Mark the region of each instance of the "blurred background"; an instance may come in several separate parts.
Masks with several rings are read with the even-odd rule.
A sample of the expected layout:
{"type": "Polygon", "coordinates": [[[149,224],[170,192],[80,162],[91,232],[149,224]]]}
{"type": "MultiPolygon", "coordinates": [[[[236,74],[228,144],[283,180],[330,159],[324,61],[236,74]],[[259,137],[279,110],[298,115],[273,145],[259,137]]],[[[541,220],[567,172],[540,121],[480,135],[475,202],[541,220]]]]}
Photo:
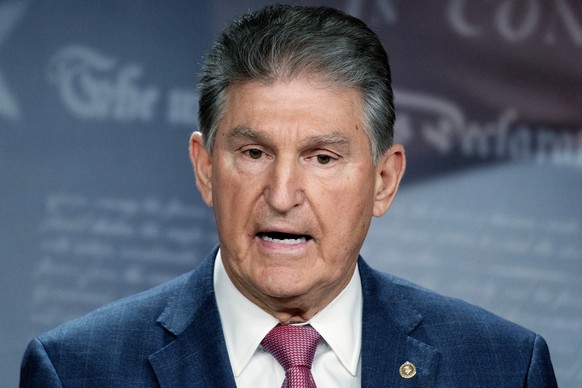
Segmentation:
{"type": "MultiPolygon", "coordinates": [[[[40,333],[110,301],[149,288],[195,267],[217,241],[211,214],[197,193],[187,151],[189,134],[197,128],[197,76],[203,57],[217,33],[238,15],[268,3],[260,0],[191,1],[73,0],[44,1],[0,0],[0,372],[2,387],[17,387],[20,359],[29,340],[40,333]]],[[[401,276],[444,294],[462,298],[538,332],[548,340],[560,387],[582,387],[582,8],[578,0],[449,0],[427,1],[383,0],[292,1],[293,4],[332,5],[365,20],[380,36],[390,56],[397,109],[396,139],[408,149],[408,169],[401,191],[388,215],[375,220],[362,253],[374,267],[401,276]]]]}

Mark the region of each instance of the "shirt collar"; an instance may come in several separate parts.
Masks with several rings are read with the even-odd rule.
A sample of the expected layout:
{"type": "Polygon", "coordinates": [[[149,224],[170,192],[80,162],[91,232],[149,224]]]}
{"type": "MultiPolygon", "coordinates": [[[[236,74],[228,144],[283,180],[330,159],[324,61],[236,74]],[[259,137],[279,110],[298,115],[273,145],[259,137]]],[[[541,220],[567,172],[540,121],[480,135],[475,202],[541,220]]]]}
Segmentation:
{"type": "Polygon", "coordinates": [[[350,281],[344,290],[329,304],[312,318],[309,323],[319,332],[346,369],[354,376],[357,374],[357,369],[360,356],[361,346],[362,310],[363,301],[360,277],[357,265],[350,281]]]}
{"type": "MultiPolygon", "coordinates": [[[[234,375],[238,377],[249,362],[265,336],[273,327],[279,323],[277,319],[260,308],[249,300],[237,290],[226,273],[219,250],[215,261],[213,281],[218,309],[220,316],[227,349],[234,375]]],[[[308,323],[318,331],[344,366],[352,375],[356,375],[361,346],[362,294],[359,272],[357,266],[352,278],[344,290],[327,306],[313,317],[308,323]]]]}

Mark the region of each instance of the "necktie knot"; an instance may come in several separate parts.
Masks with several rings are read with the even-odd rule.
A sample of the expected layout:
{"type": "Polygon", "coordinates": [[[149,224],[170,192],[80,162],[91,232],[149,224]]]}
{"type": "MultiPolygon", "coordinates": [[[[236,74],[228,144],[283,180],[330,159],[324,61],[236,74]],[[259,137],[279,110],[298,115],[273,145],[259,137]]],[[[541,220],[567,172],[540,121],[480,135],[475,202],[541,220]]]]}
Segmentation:
{"type": "Polygon", "coordinates": [[[273,355],[285,371],[286,377],[282,387],[302,387],[311,388],[315,386],[311,372],[311,367],[317,346],[322,337],[316,330],[309,326],[300,326],[278,325],[269,332],[262,341],[261,344],[267,351],[273,355]]]}

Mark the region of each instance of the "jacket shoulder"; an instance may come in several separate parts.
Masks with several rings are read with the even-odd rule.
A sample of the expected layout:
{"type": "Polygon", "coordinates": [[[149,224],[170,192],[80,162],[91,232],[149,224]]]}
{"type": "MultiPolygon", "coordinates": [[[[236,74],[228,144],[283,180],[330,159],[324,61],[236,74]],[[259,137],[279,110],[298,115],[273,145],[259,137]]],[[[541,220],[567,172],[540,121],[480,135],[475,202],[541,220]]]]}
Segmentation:
{"type": "Polygon", "coordinates": [[[378,281],[380,295],[391,295],[401,299],[406,305],[417,312],[422,318],[419,325],[412,332],[417,336],[428,336],[433,332],[440,334],[433,341],[445,343],[449,342],[466,341],[486,343],[488,342],[492,345],[506,346],[511,343],[524,345],[530,349],[537,336],[534,332],[482,308],[460,299],[443,295],[392,275],[374,271],[378,281]]]}
{"type": "Polygon", "coordinates": [[[458,299],[442,295],[395,276],[373,270],[361,261],[361,274],[364,297],[364,304],[379,310],[386,321],[408,334],[410,341],[428,346],[436,352],[440,360],[438,380],[442,386],[495,386],[512,381],[519,385],[525,385],[535,387],[556,387],[555,377],[547,346],[543,338],[531,331],[479,307],[458,299]]]}
{"type": "Polygon", "coordinates": [[[185,285],[192,273],[184,275],[145,291],[107,304],[89,313],[61,325],[39,336],[39,340],[43,343],[48,343],[56,341],[74,342],[82,338],[94,338],[102,333],[114,333],[126,330],[141,328],[150,325],[154,325],[166,306],[185,285]]]}
{"type": "Polygon", "coordinates": [[[211,304],[213,292],[211,281],[213,262],[209,257],[197,269],[144,292],[110,303],[81,317],[61,325],[39,336],[31,341],[25,353],[21,367],[21,383],[39,382],[39,386],[57,379],[74,385],[105,386],[141,386],[156,379],[149,362],[149,357],[175,340],[177,334],[191,323],[198,313],[211,304]]]}
{"type": "Polygon", "coordinates": [[[60,386],[68,384],[75,386],[138,386],[147,381],[156,381],[152,371],[148,364],[148,357],[155,349],[159,349],[172,339],[156,322],[157,317],[163,311],[164,307],[185,281],[184,276],[170,282],[133,296],[111,303],[81,317],[61,325],[33,339],[28,345],[21,364],[20,386],[60,386]]]}

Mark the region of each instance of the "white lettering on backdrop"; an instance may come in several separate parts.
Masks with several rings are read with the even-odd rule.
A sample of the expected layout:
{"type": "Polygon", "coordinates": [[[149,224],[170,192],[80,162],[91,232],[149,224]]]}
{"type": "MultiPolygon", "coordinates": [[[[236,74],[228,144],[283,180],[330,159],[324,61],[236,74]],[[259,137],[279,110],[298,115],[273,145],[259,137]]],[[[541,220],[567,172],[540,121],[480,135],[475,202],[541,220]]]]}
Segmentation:
{"type": "Polygon", "coordinates": [[[423,142],[439,154],[446,155],[456,153],[469,158],[496,159],[531,160],[540,163],[547,163],[582,168],[582,128],[549,128],[532,126],[518,122],[519,115],[515,109],[508,108],[501,112],[497,118],[490,122],[480,122],[467,119],[459,106],[441,97],[402,90],[395,90],[398,114],[396,125],[397,142],[407,143],[414,139],[415,142],[423,142]]]}
{"type": "MultiPolygon", "coordinates": [[[[11,2],[0,5],[0,47],[9,35],[15,28],[22,17],[26,8],[28,5],[28,1],[18,1],[14,2],[11,2]]],[[[14,121],[18,120],[22,117],[20,106],[11,90],[10,90],[1,71],[0,74],[0,116],[14,121]]]]}
{"type": "MultiPolygon", "coordinates": [[[[75,116],[83,119],[106,120],[122,123],[142,122],[147,123],[151,122],[157,117],[162,93],[158,85],[145,85],[143,65],[135,64],[121,64],[119,60],[82,45],[69,45],[57,52],[50,61],[48,68],[48,79],[57,86],[62,101],[69,112],[75,116]]],[[[171,89],[167,94],[166,118],[170,124],[191,126],[196,124],[197,104],[197,94],[193,89],[171,89]]]]}
{"type": "Polygon", "coordinates": [[[561,34],[578,46],[582,46],[582,15],[577,15],[572,4],[567,0],[500,0],[490,3],[492,13],[486,17],[481,17],[477,20],[471,19],[469,15],[476,7],[483,7],[483,3],[464,0],[451,0],[447,8],[447,16],[453,30],[463,36],[475,38],[490,34],[498,35],[503,40],[510,43],[522,42],[539,34],[544,38],[545,42],[551,44],[555,42],[561,34]]]}
{"type": "Polygon", "coordinates": [[[95,118],[100,119],[111,118],[118,121],[131,121],[135,120],[150,121],[154,114],[154,106],[159,97],[159,92],[153,87],[140,87],[138,82],[143,73],[143,69],[137,65],[118,66],[115,59],[102,55],[91,49],[81,46],[69,46],[57,53],[52,60],[49,66],[49,79],[58,85],[62,99],[71,112],[82,118],[95,118]]]}

